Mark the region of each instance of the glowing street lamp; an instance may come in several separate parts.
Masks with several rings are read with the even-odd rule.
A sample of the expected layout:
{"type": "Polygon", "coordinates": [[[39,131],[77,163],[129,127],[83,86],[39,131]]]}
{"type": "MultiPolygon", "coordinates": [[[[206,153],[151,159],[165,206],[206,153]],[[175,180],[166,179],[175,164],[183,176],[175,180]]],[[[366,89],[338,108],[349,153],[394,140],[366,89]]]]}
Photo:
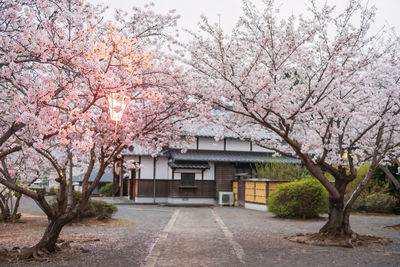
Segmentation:
{"type": "Polygon", "coordinates": [[[118,124],[118,122],[122,120],[123,115],[127,105],[128,104],[130,99],[126,95],[119,93],[111,93],[106,95],[108,103],[108,107],[109,111],[110,119],[115,122],[115,138],[118,124]]]}

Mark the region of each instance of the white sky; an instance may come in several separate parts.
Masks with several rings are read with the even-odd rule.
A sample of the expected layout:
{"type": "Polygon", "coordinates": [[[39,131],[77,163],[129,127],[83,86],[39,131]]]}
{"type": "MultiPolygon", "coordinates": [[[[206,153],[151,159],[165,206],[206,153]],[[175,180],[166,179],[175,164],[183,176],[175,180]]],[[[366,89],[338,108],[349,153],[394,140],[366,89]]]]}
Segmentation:
{"type": "MultiPolygon", "coordinates": [[[[154,11],[156,12],[165,13],[169,10],[176,9],[177,13],[181,15],[179,22],[179,26],[189,29],[193,31],[197,31],[197,24],[200,19],[201,14],[206,15],[212,22],[218,22],[218,14],[221,14],[221,27],[228,33],[236,23],[242,11],[242,0],[152,0],[155,4],[154,11]]],[[[397,33],[400,33],[400,0],[369,0],[369,5],[375,5],[378,9],[374,25],[372,28],[373,31],[378,31],[383,25],[394,27],[397,33]]],[[[306,13],[309,0],[278,0],[277,2],[280,6],[281,16],[285,18],[292,14],[306,13]]],[[[111,10],[118,8],[128,11],[134,6],[142,7],[150,1],[142,0],[86,0],[94,4],[99,3],[104,3],[109,6],[111,10]]],[[[346,4],[347,0],[315,0],[319,3],[327,2],[331,5],[336,5],[338,10],[342,10],[346,4]]],[[[107,18],[112,20],[112,13],[108,12],[107,18]]],[[[260,4],[262,0],[253,0],[256,4],[260,4]]]]}

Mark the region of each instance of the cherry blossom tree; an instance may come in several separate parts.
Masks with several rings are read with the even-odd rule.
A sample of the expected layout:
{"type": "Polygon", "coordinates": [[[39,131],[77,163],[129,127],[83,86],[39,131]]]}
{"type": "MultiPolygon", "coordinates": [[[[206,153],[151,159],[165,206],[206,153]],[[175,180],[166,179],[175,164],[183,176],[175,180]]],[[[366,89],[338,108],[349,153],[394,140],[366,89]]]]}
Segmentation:
{"type": "Polygon", "coordinates": [[[104,21],[102,7],[94,7],[80,0],[46,1],[0,1],[0,47],[0,104],[3,115],[0,121],[0,158],[3,162],[0,178],[0,183],[8,188],[33,199],[48,217],[48,225],[41,240],[33,247],[23,251],[23,257],[37,257],[57,250],[56,241],[64,225],[72,221],[84,207],[105,170],[124,148],[130,143],[145,144],[156,153],[170,142],[180,140],[179,121],[192,117],[194,102],[188,101],[185,78],[179,68],[174,65],[173,59],[157,53],[156,49],[172,40],[166,30],[173,26],[178,16],[171,13],[164,16],[137,9],[133,10],[132,20],[126,20],[116,13],[117,23],[104,21]],[[58,176],[56,180],[60,186],[55,205],[51,205],[42,193],[32,191],[22,184],[16,184],[16,172],[9,172],[16,167],[8,160],[10,156],[23,158],[32,169],[41,172],[41,166],[33,159],[44,158],[58,176]],[[123,94],[131,100],[124,115],[122,123],[115,125],[109,120],[106,96],[113,93],[123,94]],[[72,165],[85,167],[81,197],[78,201],[74,200],[72,185],[72,165]],[[98,170],[94,182],[89,185],[88,180],[94,169],[98,170]],[[140,28],[132,26],[141,21],[140,28]]]}
{"type": "MultiPolygon", "coordinates": [[[[0,158],[0,176],[6,177],[12,183],[25,183],[26,186],[30,186],[40,178],[48,176],[50,169],[47,163],[42,157],[32,158],[26,155],[21,155],[21,153],[25,153],[27,151],[20,151],[22,152],[9,154],[7,157],[0,158]],[[40,166],[40,172],[37,167],[40,166]],[[35,164],[31,164],[33,160],[35,164]]],[[[22,194],[12,190],[0,184],[0,220],[7,221],[16,222],[20,217],[18,210],[22,194]]]]}
{"type": "Polygon", "coordinates": [[[329,192],[329,219],[319,232],[319,238],[338,236],[353,239],[357,237],[350,227],[349,218],[352,205],[367,184],[375,167],[399,156],[400,91],[399,84],[399,41],[383,31],[373,34],[369,30],[375,14],[375,8],[364,5],[362,1],[351,1],[343,12],[336,14],[334,8],[327,5],[319,7],[311,0],[308,18],[291,16],[285,20],[280,18],[273,1],[264,1],[265,7],[262,11],[249,1],[243,1],[244,13],[230,35],[226,35],[218,24],[211,24],[204,16],[200,25],[202,32],[192,33],[193,39],[185,48],[190,57],[186,62],[191,66],[198,97],[224,110],[215,120],[223,124],[241,138],[281,154],[298,158],[329,192]],[[346,186],[355,179],[358,168],[365,162],[371,163],[369,172],[348,200],[344,199],[346,186]],[[334,177],[334,182],[329,181],[327,173],[334,177]]]}

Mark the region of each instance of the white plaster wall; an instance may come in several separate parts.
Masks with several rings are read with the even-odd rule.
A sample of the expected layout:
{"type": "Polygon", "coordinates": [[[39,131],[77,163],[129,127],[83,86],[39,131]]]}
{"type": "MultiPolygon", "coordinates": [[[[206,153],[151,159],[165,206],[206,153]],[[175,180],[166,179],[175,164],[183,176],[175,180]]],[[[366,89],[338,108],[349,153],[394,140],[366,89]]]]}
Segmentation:
{"type": "Polygon", "coordinates": [[[169,179],[169,172],[168,159],[165,157],[158,157],[156,163],[156,179],[169,179]]]}
{"type": "Polygon", "coordinates": [[[252,150],[254,152],[268,152],[269,150],[267,149],[254,144],[253,143],[252,150]]]}
{"type": "Polygon", "coordinates": [[[246,141],[244,141],[237,139],[226,139],[226,150],[231,151],[250,151],[250,142],[246,141]]]}
{"type": "Polygon", "coordinates": [[[152,157],[148,156],[142,156],[141,159],[141,165],[144,167],[140,169],[141,175],[140,179],[153,179],[153,163],[154,159],[152,157]]]}
{"type": "Polygon", "coordinates": [[[204,150],[224,150],[224,142],[223,140],[217,141],[213,138],[205,137],[199,137],[199,150],[203,149],[204,150]]]}
{"type": "Polygon", "coordinates": [[[215,169],[215,164],[213,162],[209,162],[210,169],[206,169],[204,172],[204,180],[215,180],[214,173],[215,175],[214,167],[215,169]]]}
{"type": "Polygon", "coordinates": [[[195,180],[202,180],[202,174],[200,173],[196,173],[195,176],[195,180]]]}
{"type": "Polygon", "coordinates": [[[139,156],[137,155],[127,155],[129,156],[124,156],[124,160],[127,161],[132,161],[139,162],[139,156]]]}

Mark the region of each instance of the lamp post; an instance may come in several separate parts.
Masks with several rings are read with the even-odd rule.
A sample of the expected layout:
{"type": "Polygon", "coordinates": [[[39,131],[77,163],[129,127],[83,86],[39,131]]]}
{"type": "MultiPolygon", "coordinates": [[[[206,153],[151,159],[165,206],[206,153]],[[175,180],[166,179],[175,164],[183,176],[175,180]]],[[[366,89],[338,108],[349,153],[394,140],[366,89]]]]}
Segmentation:
{"type": "Polygon", "coordinates": [[[106,95],[108,103],[108,107],[109,111],[110,119],[115,122],[115,139],[117,138],[116,137],[118,122],[122,120],[123,115],[127,105],[128,104],[130,99],[126,95],[119,93],[110,93],[106,95]]]}
{"type": "MultiPolygon", "coordinates": [[[[118,122],[122,120],[123,115],[127,105],[128,104],[130,99],[126,95],[118,93],[111,93],[106,95],[108,103],[108,107],[109,111],[110,119],[115,122],[115,140],[117,140],[116,133],[117,135],[117,130],[118,122]]],[[[120,202],[122,202],[123,190],[123,161],[121,158],[119,169],[119,184],[120,198],[120,202]]],[[[112,193],[113,197],[114,197],[114,192],[112,193]]]]}

